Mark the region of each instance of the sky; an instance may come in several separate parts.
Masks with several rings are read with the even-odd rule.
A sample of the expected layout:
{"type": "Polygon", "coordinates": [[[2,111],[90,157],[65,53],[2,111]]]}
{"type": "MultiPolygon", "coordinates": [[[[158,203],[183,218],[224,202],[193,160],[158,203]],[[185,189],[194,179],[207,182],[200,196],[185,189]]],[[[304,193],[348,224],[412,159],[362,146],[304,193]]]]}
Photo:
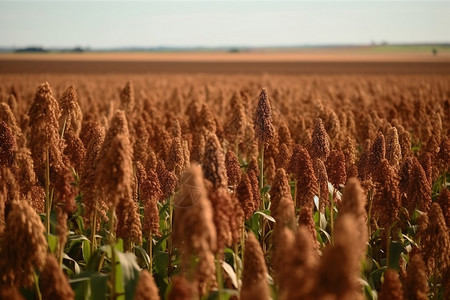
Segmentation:
{"type": "Polygon", "coordinates": [[[91,1],[8,1],[0,0],[0,46],[17,48],[28,46],[55,47],[89,47],[93,49],[124,47],[214,47],[245,46],[249,47],[268,46],[326,45],[379,43],[385,41],[391,43],[450,42],[450,1],[273,1],[91,1]]]}

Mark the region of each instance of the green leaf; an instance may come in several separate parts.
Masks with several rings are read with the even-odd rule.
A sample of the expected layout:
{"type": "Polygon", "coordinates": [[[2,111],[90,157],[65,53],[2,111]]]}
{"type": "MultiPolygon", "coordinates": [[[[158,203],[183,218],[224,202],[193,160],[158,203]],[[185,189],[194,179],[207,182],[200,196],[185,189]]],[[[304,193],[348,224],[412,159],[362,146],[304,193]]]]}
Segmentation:
{"type": "Polygon", "coordinates": [[[64,260],[68,260],[72,262],[73,262],[74,266],[74,268],[75,274],[79,274],[80,273],[80,269],[79,264],[75,260],[70,257],[65,253],[63,253],[63,258],[64,260]]]}
{"type": "Polygon", "coordinates": [[[320,219],[319,217],[319,226],[320,228],[325,230],[327,225],[327,222],[325,214],[320,212],[319,215],[320,219]]]}
{"type": "Polygon", "coordinates": [[[159,276],[163,278],[167,278],[169,276],[167,276],[169,261],[168,253],[159,251],[155,256],[154,259],[154,263],[156,272],[159,276]]]}
{"type": "Polygon", "coordinates": [[[136,252],[137,253],[141,256],[145,263],[147,269],[150,270],[150,258],[145,249],[139,246],[135,246],[134,248],[136,252]]]}
{"type": "Polygon", "coordinates": [[[398,271],[399,269],[399,261],[401,253],[405,251],[405,249],[402,244],[402,243],[395,241],[391,241],[390,245],[389,260],[389,268],[394,269],[398,271]]]}
{"type": "Polygon", "coordinates": [[[120,272],[116,272],[116,280],[121,280],[124,289],[125,295],[125,299],[132,300],[134,295],[134,291],[138,281],[140,270],[140,268],[137,262],[137,259],[135,255],[131,253],[123,253],[116,250],[116,254],[119,262],[118,267],[116,270],[120,269],[120,272]],[[120,273],[120,277],[118,277],[120,273]]]}
{"type": "Polygon", "coordinates": [[[82,243],[82,249],[83,257],[85,262],[88,262],[90,257],[91,253],[90,241],[88,240],[83,240],[82,243]]]}
{"type": "Polygon", "coordinates": [[[233,268],[229,264],[224,261],[221,261],[222,268],[224,269],[224,270],[228,275],[234,287],[237,288],[238,286],[238,280],[235,272],[233,268]]]}
{"type": "Polygon", "coordinates": [[[58,237],[54,235],[50,234],[47,234],[47,239],[50,251],[54,254],[57,248],[58,242],[58,237]]]}
{"type": "Polygon", "coordinates": [[[274,218],[273,217],[269,215],[270,213],[270,211],[266,210],[262,211],[256,211],[255,214],[258,214],[262,216],[268,220],[274,223],[276,222],[274,218]],[[267,214],[268,212],[269,214],[267,214]]]}

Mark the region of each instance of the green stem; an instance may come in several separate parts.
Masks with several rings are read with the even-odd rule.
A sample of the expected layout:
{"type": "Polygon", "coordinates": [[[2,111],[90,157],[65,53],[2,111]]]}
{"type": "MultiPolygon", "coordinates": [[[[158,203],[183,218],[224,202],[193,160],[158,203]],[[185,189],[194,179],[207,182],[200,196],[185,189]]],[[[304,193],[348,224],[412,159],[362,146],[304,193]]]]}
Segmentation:
{"type": "Polygon", "coordinates": [[[116,291],[116,265],[115,244],[115,206],[112,206],[110,214],[111,214],[110,219],[111,217],[110,224],[110,235],[109,240],[110,238],[111,258],[111,290],[110,297],[111,295],[111,300],[115,300],[117,298],[116,291]]]}
{"type": "Polygon", "coordinates": [[[93,254],[97,247],[96,234],[97,224],[96,226],[97,220],[97,202],[98,201],[94,200],[95,202],[94,209],[94,213],[92,222],[91,227],[91,254],[92,252],[93,254]]]}
{"type": "Polygon", "coordinates": [[[152,235],[150,232],[148,240],[149,244],[149,272],[152,273],[153,263],[153,246],[153,242],[152,235]]]}
{"type": "Polygon", "coordinates": [[[368,229],[369,239],[371,238],[371,219],[372,205],[373,203],[372,199],[373,199],[372,195],[373,191],[370,189],[368,193],[369,201],[368,214],[367,221],[367,225],[368,229]]]}
{"type": "Polygon", "coordinates": [[[234,262],[235,271],[236,273],[237,289],[240,290],[240,286],[239,282],[240,278],[240,265],[237,259],[239,256],[239,246],[237,242],[234,246],[235,257],[234,262]]]}
{"type": "Polygon", "coordinates": [[[40,290],[39,284],[39,280],[38,276],[35,271],[34,274],[35,284],[35,288],[38,300],[42,300],[42,296],[40,290]]]}
{"type": "Polygon", "coordinates": [[[391,226],[389,226],[387,230],[386,243],[386,264],[388,270],[390,267],[390,240],[391,226]]]}
{"type": "Polygon", "coordinates": [[[330,207],[330,219],[331,237],[331,244],[334,244],[334,193],[336,192],[333,192],[333,194],[330,198],[331,202],[330,207]]]}
{"type": "Polygon", "coordinates": [[[220,256],[220,255],[218,252],[216,255],[216,273],[218,285],[218,295],[219,300],[223,300],[224,298],[223,291],[223,287],[222,270],[220,256]]]}
{"type": "Polygon", "coordinates": [[[294,195],[294,200],[293,198],[294,206],[294,213],[296,216],[297,208],[297,200],[298,188],[297,179],[295,179],[294,195]]]}
{"type": "Polygon", "coordinates": [[[47,147],[46,154],[46,164],[45,185],[45,201],[46,221],[46,229],[48,234],[50,234],[50,213],[51,209],[50,196],[50,170],[49,164],[50,166],[49,159],[49,151],[47,147]]]}
{"type": "Polygon", "coordinates": [[[260,151],[261,156],[261,160],[260,165],[261,163],[260,172],[260,188],[262,189],[264,186],[264,168],[264,143],[262,143],[260,151]]]}

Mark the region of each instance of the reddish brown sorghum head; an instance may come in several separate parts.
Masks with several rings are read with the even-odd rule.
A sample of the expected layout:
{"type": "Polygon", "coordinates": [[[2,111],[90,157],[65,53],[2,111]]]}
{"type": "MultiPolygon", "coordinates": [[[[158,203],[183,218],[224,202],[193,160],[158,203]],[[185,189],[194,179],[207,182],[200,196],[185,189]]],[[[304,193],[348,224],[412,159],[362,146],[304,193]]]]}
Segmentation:
{"type": "Polygon", "coordinates": [[[55,300],[60,299],[68,299],[66,300],[74,299],[75,294],[71,287],[67,278],[60,267],[56,259],[52,254],[48,254],[45,263],[44,267],[40,275],[40,290],[42,294],[43,299],[55,300]]]}
{"type": "Polygon", "coordinates": [[[227,170],[228,184],[232,186],[237,186],[239,183],[241,179],[241,175],[242,173],[240,169],[240,164],[236,155],[231,149],[229,149],[226,154],[225,160],[226,170],[227,170]]]}
{"type": "Polygon", "coordinates": [[[74,86],[69,86],[63,94],[61,100],[59,101],[59,105],[61,112],[61,116],[59,120],[59,124],[60,128],[65,128],[65,130],[70,129],[74,132],[77,137],[80,132],[83,118],[82,111],[77,101],[77,94],[74,86]]]}
{"type": "Polygon", "coordinates": [[[240,299],[244,300],[255,299],[267,300],[270,299],[270,292],[267,280],[268,272],[263,253],[260,244],[251,231],[248,235],[245,245],[244,262],[244,266],[240,299]]]}
{"type": "Polygon", "coordinates": [[[135,289],[133,300],[159,300],[160,298],[159,291],[156,285],[152,275],[146,270],[142,270],[140,273],[138,282],[135,289]]]}
{"type": "Polygon", "coordinates": [[[384,281],[381,287],[381,290],[379,294],[379,299],[382,300],[402,300],[404,299],[403,294],[402,285],[399,278],[399,274],[395,270],[391,269],[389,269],[385,272],[384,277],[384,281]]]}
{"type": "Polygon", "coordinates": [[[254,125],[255,135],[259,142],[265,145],[274,137],[275,131],[272,122],[272,116],[271,107],[268,94],[266,89],[262,89],[259,98],[258,104],[255,112],[254,119],[254,125]]]}
{"type": "Polygon", "coordinates": [[[421,300],[426,300],[428,299],[427,295],[429,290],[427,278],[426,274],[425,265],[419,252],[413,250],[410,255],[409,262],[407,268],[407,276],[404,283],[404,290],[406,299],[421,300]]]}
{"type": "Polygon", "coordinates": [[[5,122],[0,121],[0,167],[12,167],[14,160],[14,155],[17,148],[16,142],[13,134],[11,130],[5,122]]]}
{"type": "Polygon", "coordinates": [[[35,271],[41,271],[45,262],[48,247],[45,235],[45,229],[39,217],[27,201],[13,201],[9,203],[8,212],[6,216],[6,224],[2,238],[2,243],[0,259],[0,266],[2,273],[0,280],[11,285],[19,287],[29,287],[34,283],[35,277],[35,271]]]}
{"type": "Polygon", "coordinates": [[[319,117],[315,122],[312,137],[311,149],[310,153],[312,158],[318,158],[325,162],[328,157],[330,152],[329,138],[326,131],[321,119],[319,117]]]}
{"type": "Polygon", "coordinates": [[[216,188],[222,187],[226,188],[228,186],[227,177],[227,170],[225,164],[225,159],[222,148],[215,134],[210,134],[207,139],[205,149],[205,154],[203,162],[203,170],[205,178],[209,180],[213,185],[216,188]]]}
{"type": "Polygon", "coordinates": [[[328,179],[333,186],[338,190],[339,186],[344,184],[346,180],[347,176],[346,172],[345,157],[342,151],[336,150],[332,150],[326,162],[326,166],[328,177],[328,179]]]}

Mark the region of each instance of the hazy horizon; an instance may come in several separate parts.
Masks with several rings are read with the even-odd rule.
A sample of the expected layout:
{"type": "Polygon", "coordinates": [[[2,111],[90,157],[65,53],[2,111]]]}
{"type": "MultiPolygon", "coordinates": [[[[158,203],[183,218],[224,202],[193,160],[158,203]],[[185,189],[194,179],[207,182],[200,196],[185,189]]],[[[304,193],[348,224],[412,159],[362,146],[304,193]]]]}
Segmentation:
{"type": "Polygon", "coordinates": [[[315,2],[293,1],[289,2],[279,1],[213,1],[209,2],[195,1],[127,1],[109,2],[63,1],[59,2],[37,1],[0,1],[0,48],[19,48],[33,46],[48,48],[69,48],[78,47],[96,49],[127,48],[156,48],[161,47],[176,48],[271,47],[345,45],[367,45],[385,42],[391,44],[412,43],[450,43],[449,29],[450,25],[450,2],[413,2],[409,1],[387,2],[361,1],[323,1],[315,2]]]}

